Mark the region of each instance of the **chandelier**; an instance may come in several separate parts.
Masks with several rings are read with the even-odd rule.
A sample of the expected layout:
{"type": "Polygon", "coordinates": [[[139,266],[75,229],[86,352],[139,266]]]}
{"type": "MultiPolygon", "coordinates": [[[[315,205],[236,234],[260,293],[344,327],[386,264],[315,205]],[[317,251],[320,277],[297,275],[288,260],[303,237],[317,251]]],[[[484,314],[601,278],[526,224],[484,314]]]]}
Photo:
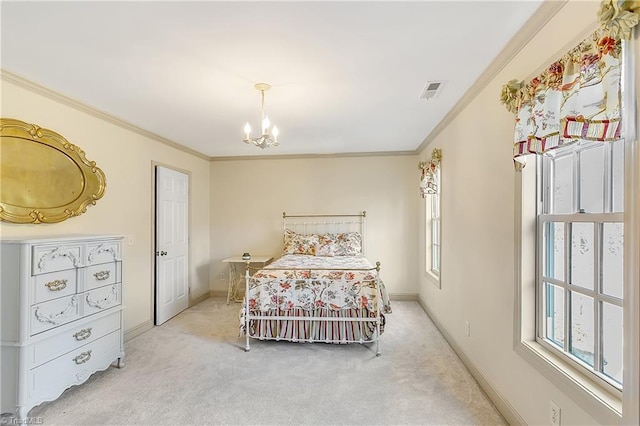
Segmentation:
{"type": "Polygon", "coordinates": [[[277,139],[279,132],[275,125],[270,130],[271,124],[269,118],[265,115],[264,108],[264,103],[265,91],[268,91],[272,87],[268,84],[264,83],[255,83],[255,89],[261,91],[261,108],[262,128],[262,132],[261,136],[253,138],[251,136],[251,128],[248,122],[244,128],[245,137],[242,141],[248,144],[252,144],[262,149],[279,145],[277,139]]]}

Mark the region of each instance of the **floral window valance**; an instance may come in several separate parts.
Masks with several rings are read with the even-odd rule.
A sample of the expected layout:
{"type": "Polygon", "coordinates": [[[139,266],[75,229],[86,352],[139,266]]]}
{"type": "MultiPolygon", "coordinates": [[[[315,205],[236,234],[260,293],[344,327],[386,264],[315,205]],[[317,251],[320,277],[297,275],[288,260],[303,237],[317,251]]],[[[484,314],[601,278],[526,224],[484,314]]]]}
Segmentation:
{"type": "Polygon", "coordinates": [[[544,72],[527,83],[512,80],[504,86],[501,95],[501,102],[516,115],[513,155],[516,161],[522,161],[518,157],[531,153],[540,154],[581,140],[614,141],[622,138],[621,103],[621,38],[631,38],[632,29],[638,22],[639,2],[604,0],[601,5],[599,15],[602,26],[560,59],[551,64],[544,72]]]}
{"type": "Polygon", "coordinates": [[[430,160],[425,162],[420,162],[419,167],[421,171],[420,189],[420,193],[423,199],[430,194],[437,194],[439,191],[438,172],[440,167],[441,159],[442,158],[440,149],[434,149],[430,160]]]}

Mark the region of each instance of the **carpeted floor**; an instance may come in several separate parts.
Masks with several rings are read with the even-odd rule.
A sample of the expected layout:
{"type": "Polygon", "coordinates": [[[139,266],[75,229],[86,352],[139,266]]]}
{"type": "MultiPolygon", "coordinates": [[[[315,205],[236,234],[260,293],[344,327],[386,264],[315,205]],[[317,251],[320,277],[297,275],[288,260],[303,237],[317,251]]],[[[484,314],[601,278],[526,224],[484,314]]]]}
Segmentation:
{"type": "Polygon", "coordinates": [[[244,353],[244,340],[237,337],[239,304],[226,305],[223,298],[210,298],[180,314],[162,326],[157,327],[125,343],[126,367],[122,369],[110,368],[93,376],[85,384],[68,389],[58,400],[31,409],[29,417],[47,425],[158,424],[278,425],[502,425],[506,423],[421,308],[417,302],[392,302],[393,313],[387,316],[387,327],[380,343],[383,356],[375,357],[375,346],[314,344],[252,341],[252,351],[244,353]]]}

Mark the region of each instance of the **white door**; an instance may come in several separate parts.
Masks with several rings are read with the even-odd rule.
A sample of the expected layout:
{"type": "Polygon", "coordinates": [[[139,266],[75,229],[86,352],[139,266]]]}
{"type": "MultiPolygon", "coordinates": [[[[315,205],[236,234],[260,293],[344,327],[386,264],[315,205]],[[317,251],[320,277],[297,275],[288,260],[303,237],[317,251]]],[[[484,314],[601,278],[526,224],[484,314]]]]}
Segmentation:
{"type": "Polygon", "coordinates": [[[157,165],[156,170],[156,249],[155,256],[156,260],[155,321],[156,325],[162,324],[188,307],[189,300],[188,275],[188,234],[189,175],[157,165]]]}

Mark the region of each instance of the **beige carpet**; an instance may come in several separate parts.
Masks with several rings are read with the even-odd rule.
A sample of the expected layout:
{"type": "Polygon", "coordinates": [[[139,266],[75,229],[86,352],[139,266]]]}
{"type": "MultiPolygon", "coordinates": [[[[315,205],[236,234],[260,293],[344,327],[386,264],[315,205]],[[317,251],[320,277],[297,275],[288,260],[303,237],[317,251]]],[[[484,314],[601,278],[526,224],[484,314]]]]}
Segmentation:
{"type": "Polygon", "coordinates": [[[33,421],[40,420],[46,425],[156,424],[301,425],[502,425],[506,423],[416,302],[392,302],[393,313],[387,316],[387,327],[381,341],[382,357],[375,357],[375,348],[356,344],[342,345],[252,341],[252,351],[244,353],[244,339],[237,338],[238,304],[226,305],[223,298],[210,298],[182,313],[162,326],[156,327],[125,344],[127,366],[120,370],[112,368],[94,375],[85,384],[68,389],[58,400],[35,407],[29,414],[33,421]]]}

